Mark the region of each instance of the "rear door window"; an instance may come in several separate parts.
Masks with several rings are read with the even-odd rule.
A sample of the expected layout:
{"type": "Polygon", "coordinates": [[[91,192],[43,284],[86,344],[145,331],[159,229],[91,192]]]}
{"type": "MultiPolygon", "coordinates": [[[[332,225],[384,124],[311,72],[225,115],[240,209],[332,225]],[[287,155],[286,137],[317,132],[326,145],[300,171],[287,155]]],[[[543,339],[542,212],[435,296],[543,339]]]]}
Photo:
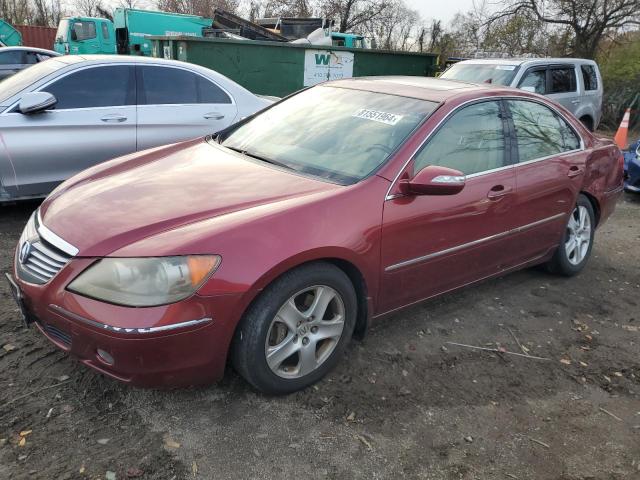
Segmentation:
{"type": "Polygon", "coordinates": [[[515,128],[519,158],[520,163],[551,156],[565,152],[579,149],[581,144],[579,137],[566,121],[549,108],[536,102],[521,100],[509,100],[507,102],[515,128]]]}
{"type": "Polygon", "coordinates": [[[25,63],[24,54],[25,52],[21,50],[11,50],[13,51],[0,52],[0,65],[17,65],[25,63]]]}
{"type": "Polygon", "coordinates": [[[557,68],[550,68],[550,88],[549,93],[555,93],[576,92],[576,78],[575,69],[572,65],[571,67],[557,68]]]}
{"type": "Polygon", "coordinates": [[[54,95],[58,101],[55,107],[56,110],[67,109],[135,105],[135,73],[134,66],[118,65],[87,68],[72,73],[41,89],[54,95]]]}
{"type": "Polygon", "coordinates": [[[103,39],[108,40],[109,38],[109,32],[108,27],[106,22],[101,22],[101,27],[102,35],[103,39]]]}
{"type": "Polygon", "coordinates": [[[595,67],[592,65],[582,65],[581,70],[584,82],[584,87],[586,91],[593,90],[598,90],[598,81],[595,67]]]}
{"type": "Polygon", "coordinates": [[[193,104],[232,104],[231,98],[221,88],[202,76],[189,71],[177,68],[157,66],[138,66],[138,105],[193,104]]]}

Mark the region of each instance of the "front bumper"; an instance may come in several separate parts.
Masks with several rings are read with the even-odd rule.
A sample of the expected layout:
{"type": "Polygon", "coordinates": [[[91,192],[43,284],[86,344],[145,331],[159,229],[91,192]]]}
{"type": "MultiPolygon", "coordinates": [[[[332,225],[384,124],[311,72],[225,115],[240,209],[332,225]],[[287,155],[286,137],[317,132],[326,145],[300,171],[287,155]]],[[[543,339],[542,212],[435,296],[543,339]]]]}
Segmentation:
{"type": "Polygon", "coordinates": [[[38,330],[59,348],[70,353],[86,365],[104,374],[123,382],[142,387],[178,387],[211,383],[220,379],[224,373],[228,348],[237,322],[238,295],[226,295],[203,297],[196,295],[175,304],[145,308],[130,308],[104,303],[66,291],[65,287],[75,275],[86,268],[91,260],[78,258],[73,260],[49,282],[43,285],[30,284],[13,275],[12,280],[19,288],[27,318],[33,320],[38,330]],[[177,323],[181,328],[174,328],[177,323]]]}

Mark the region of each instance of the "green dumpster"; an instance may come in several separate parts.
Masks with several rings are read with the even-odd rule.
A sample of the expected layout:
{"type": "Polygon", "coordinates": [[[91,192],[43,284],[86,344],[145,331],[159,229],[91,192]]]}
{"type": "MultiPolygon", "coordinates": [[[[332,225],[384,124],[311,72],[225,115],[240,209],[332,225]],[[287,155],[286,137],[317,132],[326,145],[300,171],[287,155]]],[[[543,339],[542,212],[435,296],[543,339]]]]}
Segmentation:
{"type": "Polygon", "coordinates": [[[433,76],[436,70],[437,54],[405,52],[296,44],[262,41],[183,37],[149,36],[153,44],[152,56],[181,60],[210,68],[230,78],[254,93],[281,97],[308,86],[334,79],[365,76],[388,75],[433,76]]]}

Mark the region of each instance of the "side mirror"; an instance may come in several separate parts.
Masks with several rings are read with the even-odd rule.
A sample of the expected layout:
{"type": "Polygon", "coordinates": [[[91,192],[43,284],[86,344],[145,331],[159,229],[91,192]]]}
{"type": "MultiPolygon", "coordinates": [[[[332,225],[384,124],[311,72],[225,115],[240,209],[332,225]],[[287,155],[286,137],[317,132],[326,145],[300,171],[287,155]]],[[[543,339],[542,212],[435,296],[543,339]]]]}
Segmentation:
{"type": "Polygon", "coordinates": [[[532,93],[536,93],[536,91],[535,87],[531,86],[522,86],[518,88],[520,89],[527,92],[532,93]]]}
{"type": "Polygon", "coordinates": [[[47,92],[31,92],[24,95],[21,99],[18,106],[19,111],[23,114],[31,114],[41,112],[54,106],[57,102],[55,96],[47,92]]]}
{"type": "Polygon", "coordinates": [[[72,29],[70,33],[71,40],[73,41],[77,41],[78,38],[77,33],[75,30],[76,29],[72,29]]]}
{"type": "Polygon", "coordinates": [[[405,194],[416,195],[453,195],[458,193],[465,187],[465,176],[462,172],[449,168],[438,166],[428,166],[421,170],[411,179],[406,179],[399,182],[400,191],[405,194]]]}

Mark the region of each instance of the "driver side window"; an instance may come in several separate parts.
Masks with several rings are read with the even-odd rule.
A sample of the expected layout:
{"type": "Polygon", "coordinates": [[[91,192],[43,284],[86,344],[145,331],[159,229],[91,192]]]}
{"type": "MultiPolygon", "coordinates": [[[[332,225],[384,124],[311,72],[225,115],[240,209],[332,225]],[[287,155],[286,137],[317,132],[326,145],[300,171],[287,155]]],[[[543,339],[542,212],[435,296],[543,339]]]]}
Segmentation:
{"type": "Polygon", "coordinates": [[[419,151],[414,160],[414,174],[426,167],[431,165],[447,167],[460,171],[466,175],[483,172],[504,166],[505,162],[505,142],[503,124],[500,114],[500,104],[496,101],[485,101],[465,107],[458,111],[441,126],[423,148],[419,151]]]}

